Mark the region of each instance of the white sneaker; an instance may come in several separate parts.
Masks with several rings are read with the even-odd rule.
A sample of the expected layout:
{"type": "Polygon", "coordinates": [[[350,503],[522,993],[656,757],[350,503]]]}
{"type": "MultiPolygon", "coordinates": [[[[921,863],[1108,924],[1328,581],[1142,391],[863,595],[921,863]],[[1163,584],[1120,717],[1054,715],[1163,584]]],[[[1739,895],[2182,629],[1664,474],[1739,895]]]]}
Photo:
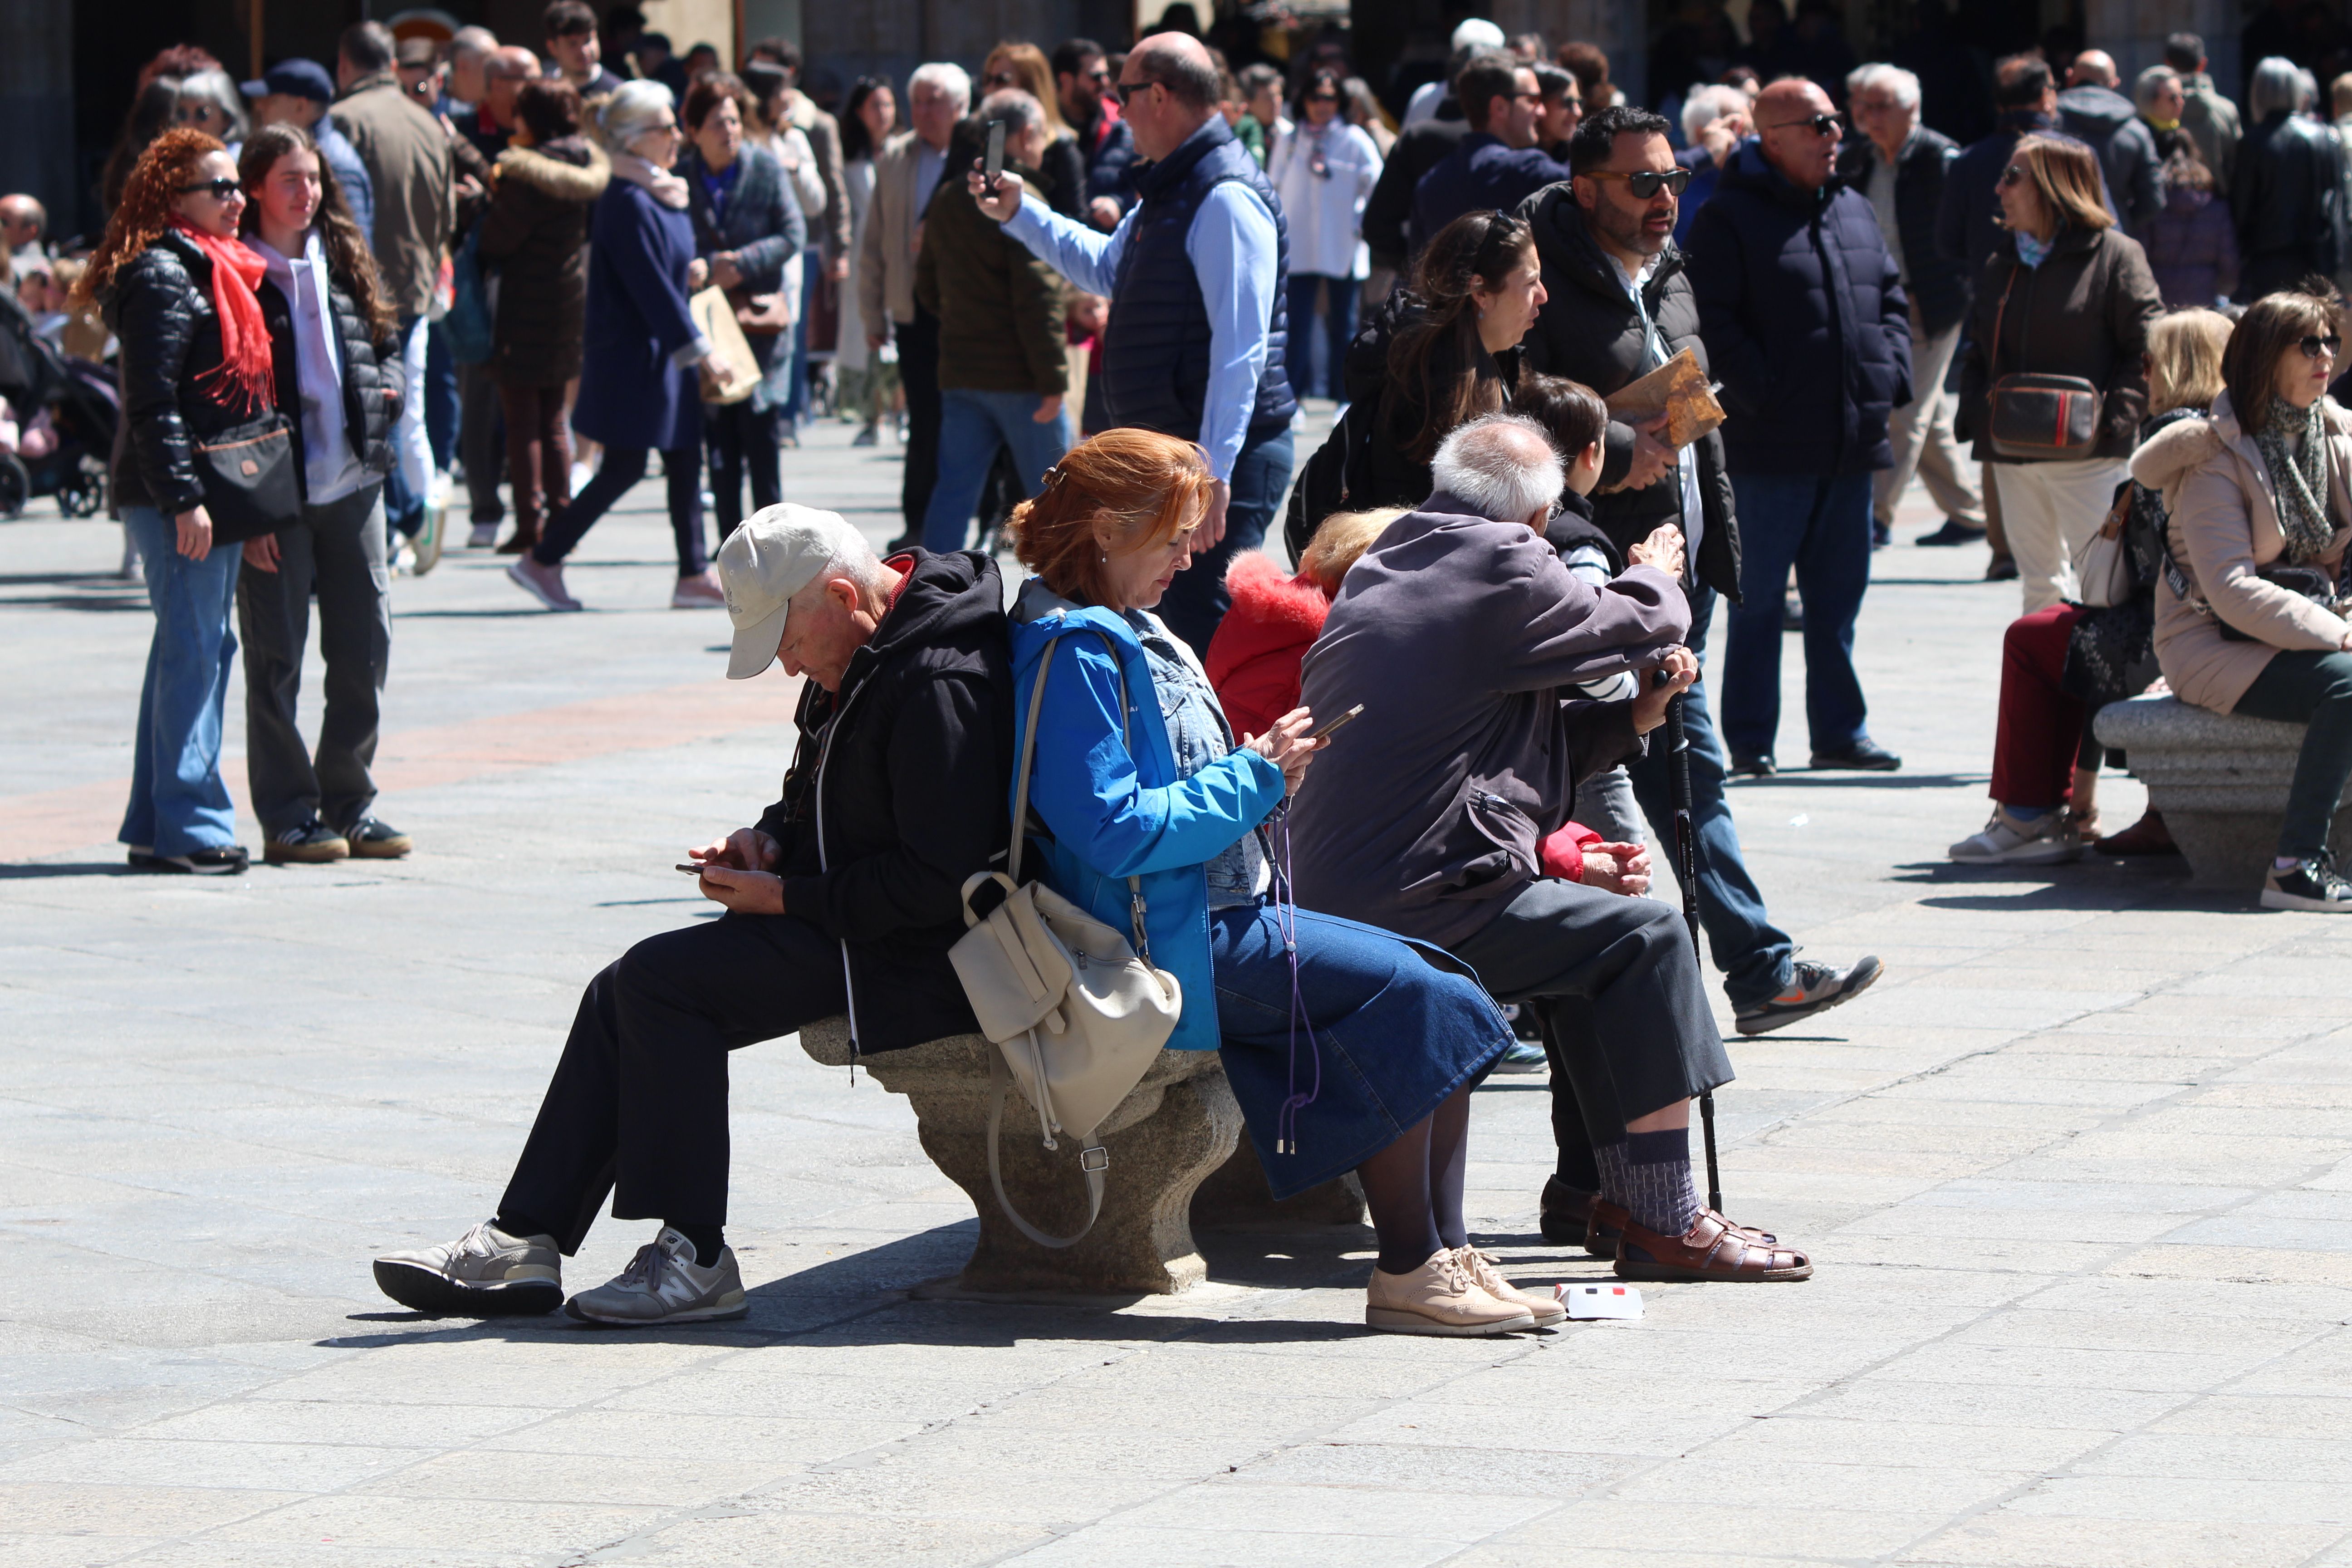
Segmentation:
{"type": "Polygon", "coordinates": [[[2046,865],[2074,861],[2082,852],[2082,840],[2072,816],[2063,809],[2053,809],[2031,822],[2012,816],[2006,807],[1998,805],[1985,829],[1948,847],[1948,858],[1956,863],[1994,865],[2046,865]]]}
{"type": "Polygon", "coordinates": [[[442,554],[448,503],[447,487],[444,485],[438,494],[425,507],[422,524],[413,542],[413,574],[419,577],[429,573],[437,563],[442,554]]]}
{"type": "Polygon", "coordinates": [[[415,555],[411,542],[405,535],[396,535],[387,565],[388,574],[394,576],[415,575],[415,555]]]}
{"type": "Polygon", "coordinates": [[[373,1260],[375,1283],[394,1300],[430,1316],[486,1317],[547,1313],[562,1304],[561,1255],[551,1236],[514,1237],[484,1221],[451,1245],[387,1254],[373,1260]]]}
{"type": "Polygon", "coordinates": [[[665,1226],[654,1242],[640,1248],[628,1268],[604,1286],[575,1295],[565,1306],[566,1313],[576,1320],[621,1326],[647,1326],[662,1323],[739,1319],[748,1314],[748,1305],[732,1247],[722,1247],[718,1260],[707,1268],[696,1264],[694,1245],[675,1228],[665,1226]]]}

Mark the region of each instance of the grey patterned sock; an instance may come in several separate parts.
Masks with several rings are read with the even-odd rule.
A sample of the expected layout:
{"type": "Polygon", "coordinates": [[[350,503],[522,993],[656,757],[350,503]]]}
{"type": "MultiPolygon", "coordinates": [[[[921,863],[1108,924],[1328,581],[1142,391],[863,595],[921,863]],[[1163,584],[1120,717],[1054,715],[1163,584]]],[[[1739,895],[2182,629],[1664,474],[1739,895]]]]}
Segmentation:
{"type": "Polygon", "coordinates": [[[1669,1238],[1685,1234],[1701,1207],[1691,1174],[1687,1128],[1660,1131],[1628,1134],[1624,1142],[1596,1150],[1603,1197],[1627,1209],[1637,1225],[1669,1238]]]}

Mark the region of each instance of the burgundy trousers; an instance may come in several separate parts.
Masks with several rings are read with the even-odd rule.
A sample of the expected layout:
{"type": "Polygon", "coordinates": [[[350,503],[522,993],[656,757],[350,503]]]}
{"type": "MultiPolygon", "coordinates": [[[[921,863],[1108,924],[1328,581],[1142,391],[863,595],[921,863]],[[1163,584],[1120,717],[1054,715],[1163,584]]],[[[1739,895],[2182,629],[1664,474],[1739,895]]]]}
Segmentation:
{"type": "Polygon", "coordinates": [[[2074,772],[2080,757],[2095,762],[2100,753],[2086,733],[2087,706],[2061,686],[2071,632],[2084,611],[2062,603],[2012,620],[2005,634],[1995,753],[1989,793],[1997,803],[2049,810],[2070,804],[2074,772]]]}

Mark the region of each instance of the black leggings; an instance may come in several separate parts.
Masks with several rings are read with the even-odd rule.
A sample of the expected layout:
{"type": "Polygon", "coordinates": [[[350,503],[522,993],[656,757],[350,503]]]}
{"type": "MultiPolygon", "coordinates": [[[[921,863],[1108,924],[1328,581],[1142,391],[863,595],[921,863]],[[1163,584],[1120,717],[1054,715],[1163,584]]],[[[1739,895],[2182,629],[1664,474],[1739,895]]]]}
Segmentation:
{"type": "MultiPolygon", "coordinates": [[[[600,518],[646,474],[650,448],[607,447],[598,471],[571,503],[551,518],[531,556],[544,566],[559,566],[600,518]]],[[[663,451],[669,511],[681,578],[699,574],[709,564],[704,543],[701,502],[701,442],[698,436],[693,443],[663,451]]]]}
{"type": "Polygon", "coordinates": [[[2290,789],[2276,852],[2281,858],[2315,858],[2326,849],[2336,805],[2352,776],[2352,653],[2284,649],[2275,654],[2231,711],[2251,717],[2308,723],[2290,789]]]}

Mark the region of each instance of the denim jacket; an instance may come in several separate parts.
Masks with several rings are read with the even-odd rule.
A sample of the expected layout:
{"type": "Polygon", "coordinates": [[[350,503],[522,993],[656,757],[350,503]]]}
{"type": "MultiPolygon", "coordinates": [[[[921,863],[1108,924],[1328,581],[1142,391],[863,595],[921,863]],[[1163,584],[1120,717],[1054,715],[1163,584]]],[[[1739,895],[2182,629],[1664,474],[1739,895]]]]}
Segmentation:
{"type": "Polygon", "coordinates": [[[1123,933],[1131,924],[1127,877],[1139,878],[1151,962],[1178,978],[1185,1004],[1170,1047],[1204,1051],[1219,1046],[1208,922],[1213,899],[1209,864],[1240,852],[1243,861],[1218,873],[1224,902],[1248,902],[1256,873],[1243,845],[1286,795],[1281,770],[1256,752],[1229,746],[1220,711],[1210,706],[1204,718],[1190,693],[1162,683],[1144,636],[1168,640],[1162,661],[1176,663],[1173,639],[1150,616],[1141,627],[1121,615],[1062,600],[1033,578],[1012,612],[1017,737],[1024,731],[1038,666],[1049,647],[1061,642],[1046,681],[1030,787],[1032,811],[1052,837],[1032,842],[1047,885],[1123,933]],[[1119,711],[1122,681],[1130,710],[1119,711]]]}

